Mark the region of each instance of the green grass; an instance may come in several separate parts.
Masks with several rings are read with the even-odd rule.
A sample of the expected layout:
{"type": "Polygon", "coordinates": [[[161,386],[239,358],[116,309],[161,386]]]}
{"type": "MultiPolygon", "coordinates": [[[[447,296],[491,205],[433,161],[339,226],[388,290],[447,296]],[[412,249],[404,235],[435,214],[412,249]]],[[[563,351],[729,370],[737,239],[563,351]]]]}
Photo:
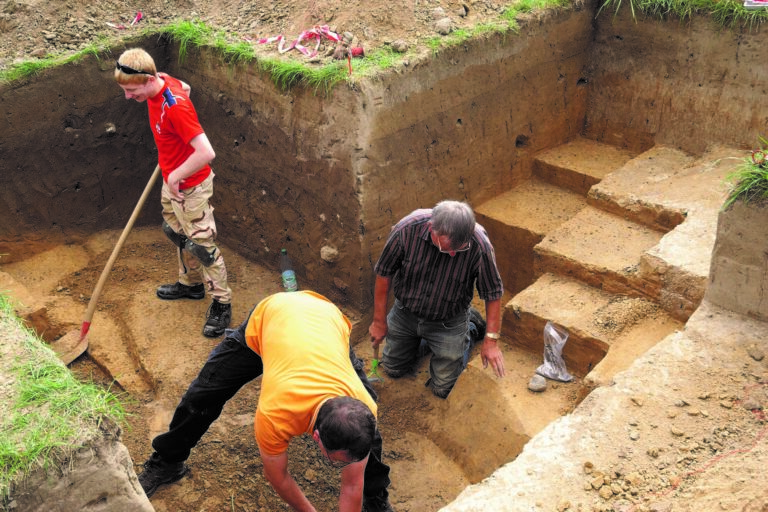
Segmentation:
{"type": "Polygon", "coordinates": [[[681,20],[689,19],[696,14],[710,16],[717,25],[723,27],[741,27],[753,29],[758,25],[768,20],[768,13],[766,9],[754,10],[748,10],[743,7],[743,0],[610,0],[605,0],[598,12],[607,9],[617,12],[628,5],[634,18],[640,13],[660,19],[677,18],[681,20]]]}
{"type": "Polygon", "coordinates": [[[29,77],[37,75],[47,69],[78,61],[90,55],[94,56],[98,59],[100,55],[104,52],[107,46],[106,40],[100,39],[83,49],[73,54],[55,54],[42,59],[27,60],[0,71],[0,82],[12,82],[29,77]]]}
{"type": "MultiPolygon", "coordinates": [[[[191,48],[210,47],[217,51],[224,61],[234,66],[254,64],[271,79],[276,86],[283,90],[305,87],[317,94],[329,95],[338,83],[347,82],[351,84],[363,77],[373,76],[414,56],[419,49],[413,48],[404,54],[398,54],[387,48],[370,49],[364,59],[353,59],[353,75],[348,74],[347,61],[336,61],[320,66],[286,56],[265,58],[257,56],[252,44],[241,39],[238,34],[215,30],[201,21],[178,21],[161,28],[145,28],[133,34],[132,39],[161,35],[165,35],[178,45],[179,58],[183,63],[191,48]]],[[[745,10],[741,0],[604,0],[598,12],[607,9],[616,12],[629,6],[634,17],[640,13],[661,19],[675,17],[684,20],[698,14],[710,16],[721,27],[746,27],[752,30],[768,19],[768,10],[745,10]]],[[[571,4],[571,0],[520,0],[507,6],[497,18],[470,28],[456,30],[447,35],[426,38],[420,42],[435,54],[444,49],[462,45],[468,41],[491,34],[519,34],[518,17],[523,14],[554,8],[562,8],[571,4]]],[[[111,51],[110,44],[105,40],[99,40],[94,45],[71,56],[53,55],[44,59],[24,61],[0,72],[0,82],[11,82],[36,75],[48,68],[68,63],[92,54],[98,57],[111,51]]],[[[112,45],[124,45],[125,41],[113,40],[112,45]]]]}
{"type": "Polygon", "coordinates": [[[85,443],[102,435],[99,426],[104,422],[123,424],[126,414],[116,395],[95,384],[79,382],[48,347],[23,325],[15,316],[8,298],[0,292],[0,330],[3,336],[0,352],[0,462],[0,500],[5,501],[8,497],[11,482],[19,480],[36,468],[48,468],[59,463],[85,443]]]}
{"type": "Polygon", "coordinates": [[[760,149],[753,151],[751,155],[744,158],[742,164],[725,178],[730,185],[731,189],[722,209],[726,209],[737,201],[748,203],[765,201],[768,197],[768,140],[759,136],[760,149]]]}

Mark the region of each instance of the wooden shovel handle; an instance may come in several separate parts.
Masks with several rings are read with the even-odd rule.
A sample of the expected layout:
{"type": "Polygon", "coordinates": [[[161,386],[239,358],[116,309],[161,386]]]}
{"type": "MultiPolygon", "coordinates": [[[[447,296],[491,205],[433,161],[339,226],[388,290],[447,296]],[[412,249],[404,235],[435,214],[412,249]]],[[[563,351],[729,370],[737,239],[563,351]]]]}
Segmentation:
{"type": "Polygon", "coordinates": [[[115,245],[111,255],[104,268],[92,294],[84,317],[83,324],[90,324],[94,314],[97,302],[117,256],[133,226],[160,172],[160,166],[158,164],[148,182],[132,214],[119,239],[115,245]]]}

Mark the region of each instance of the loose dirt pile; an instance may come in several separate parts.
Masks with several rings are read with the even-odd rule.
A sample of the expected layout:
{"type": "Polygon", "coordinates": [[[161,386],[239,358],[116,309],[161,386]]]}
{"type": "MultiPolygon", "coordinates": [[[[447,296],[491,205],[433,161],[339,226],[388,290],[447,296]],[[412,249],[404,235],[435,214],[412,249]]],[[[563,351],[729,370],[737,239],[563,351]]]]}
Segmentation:
{"type": "MultiPolygon", "coordinates": [[[[337,33],[349,32],[355,36],[356,45],[371,48],[402,41],[412,46],[427,38],[439,36],[435,22],[449,18],[451,28],[467,27],[487,19],[496,19],[504,8],[504,4],[487,1],[416,1],[403,3],[384,1],[345,1],[337,0],[301,2],[282,0],[267,2],[240,2],[233,0],[153,0],[89,2],[85,0],[6,0],[0,9],[0,69],[24,59],[39,58],[77,51],[99,41],[114,39],[137,33],[146,28],[163,26],[178,20],[199,20],[216,29],[227,31],[233,41],[272,37],[282,34],[290,43],[302,32],[316,25],[327,25],[337,33]],[[133,23],[139,12],[142,20],[133,23]]],[[[265,50],[277,53],[277,43],[265,45],[265,50]]],[[[290,52],[295,58],[306,58],[295,50],[290,52]]]]}

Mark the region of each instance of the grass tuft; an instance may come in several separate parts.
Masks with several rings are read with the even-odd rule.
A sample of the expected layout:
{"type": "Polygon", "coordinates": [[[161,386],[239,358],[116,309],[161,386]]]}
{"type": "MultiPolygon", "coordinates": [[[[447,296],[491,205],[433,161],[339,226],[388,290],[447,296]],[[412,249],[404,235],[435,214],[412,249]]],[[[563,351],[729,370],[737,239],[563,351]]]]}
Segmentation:
{"type": "Polygon", "coordinates": [[[79,382],[65,365],[61,363],[51,349],[24,326],[15,315],[8,297],[0,293],[0,332],[4,333],[0,352],[0,433],[0,500],[4,501],[8,499],[12,482],[22,479],[34,469],[52,467],[89,441],[102,435],[99,426],[106,422],[124,423],[126,413],[115,394],[95,384],[79,382]]]}
{"type": "Polygon", "coordinates": [[[730,185],[731,189],[722,209],[727,209],[738,200],[746,203],[761,202],[768,199],[768,141],[763,136],[759,137],[760,149],[754,150],[751,155],[744,158],[742,164],[734,171],[727,176],[726,180],[730,185]]]}
{"type": "Polygon", "coordinates": [[[633,18],[639,13],[660,19],[675,17],[683,21],[697,15],[710,16],[717,25],[726,28],[733,28],[738,27],[753,30],[760,24],[768,21],[768,10],[764,9],[754,10],[749,10],[744,7],[742,0],[605,0],[597,11],[599,15],[603,9],[612,9],[616,14],[627,3],[630,7],[633,18]]]}

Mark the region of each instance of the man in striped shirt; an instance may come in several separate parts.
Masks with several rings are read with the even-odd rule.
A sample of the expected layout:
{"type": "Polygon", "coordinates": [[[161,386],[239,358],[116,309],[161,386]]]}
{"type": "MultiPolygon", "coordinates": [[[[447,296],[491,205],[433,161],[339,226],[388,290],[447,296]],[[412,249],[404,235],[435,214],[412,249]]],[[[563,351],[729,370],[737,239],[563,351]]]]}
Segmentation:
{"type": "Polygon", "coordinates": [[[397,223],[393,228],[375,267],[374,316],[369,330],[374,348],[387,338],[381,365],[390,377],[397,378],[411,372],[417,362],[419,347],[423,340],[432,353],[427,384],[437,397],[446,398],[464,368],[464,355],[469,343],[470,306],[476,284],[479,296],[485,302],[487,323],[481,353],[484,368],[490,365],[499,378],[505,375],[503,356],[498,346],[501,318],[502,283],[496,263],[494,250],[483,227],[476,223],[473,211],[466,203],[455,201],[442,201],[433,208],[416,210],[397,223]],[[395,304],[387,315],[386,308],[390,287],[394,289],[395,304]]]}

